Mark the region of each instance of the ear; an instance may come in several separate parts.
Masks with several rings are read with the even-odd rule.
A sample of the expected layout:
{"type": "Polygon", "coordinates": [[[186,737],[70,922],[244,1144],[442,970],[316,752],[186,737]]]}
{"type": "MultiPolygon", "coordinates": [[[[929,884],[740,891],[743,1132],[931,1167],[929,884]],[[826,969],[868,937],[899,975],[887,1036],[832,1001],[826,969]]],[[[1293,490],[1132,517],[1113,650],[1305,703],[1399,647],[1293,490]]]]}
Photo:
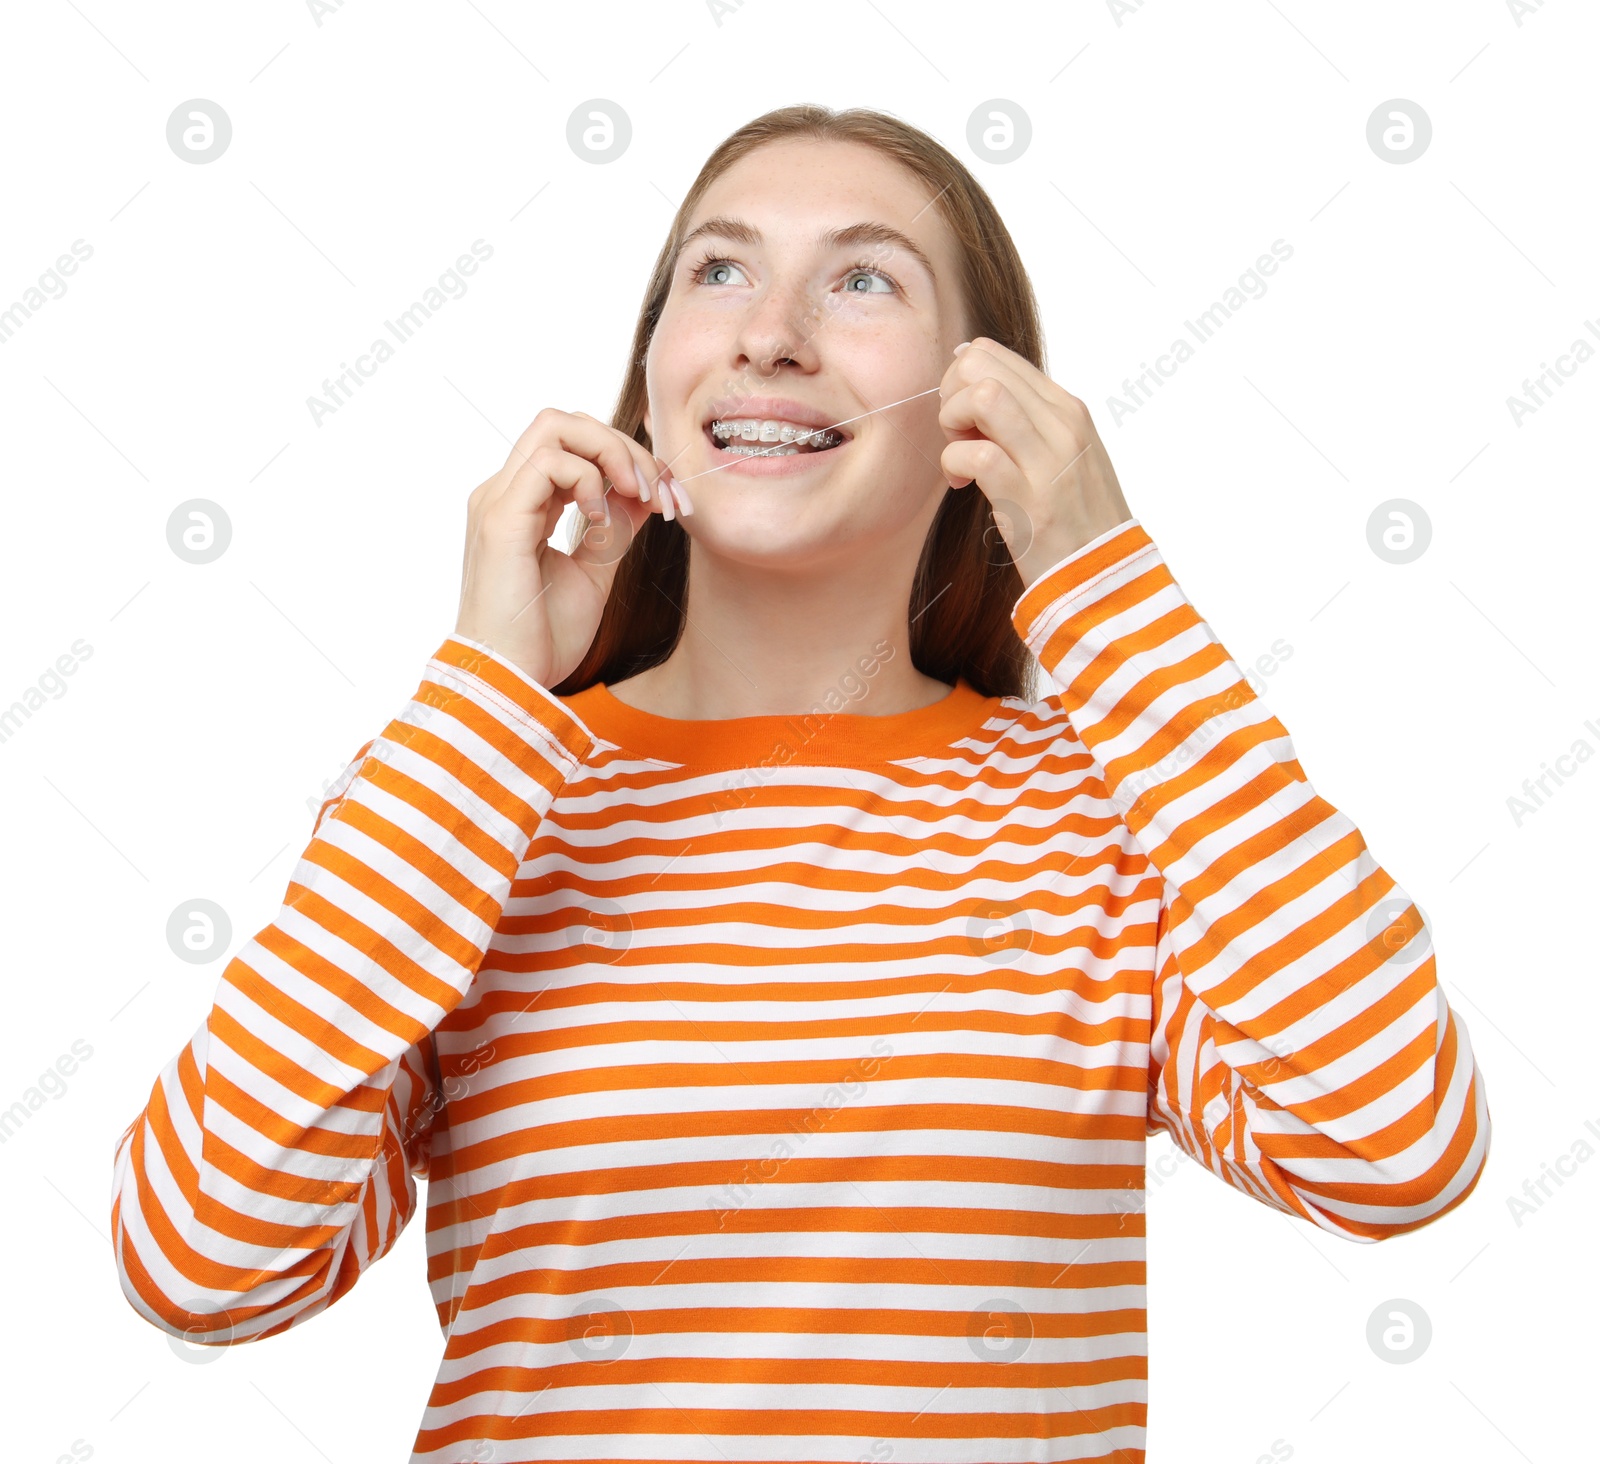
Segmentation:
{"type": "Polygon", "coordinates": [[[653,445],[655,436],[652,424],[651,413],[647,402],[644,412],[642,420],[644,428],[650,439],[653,445]]]}

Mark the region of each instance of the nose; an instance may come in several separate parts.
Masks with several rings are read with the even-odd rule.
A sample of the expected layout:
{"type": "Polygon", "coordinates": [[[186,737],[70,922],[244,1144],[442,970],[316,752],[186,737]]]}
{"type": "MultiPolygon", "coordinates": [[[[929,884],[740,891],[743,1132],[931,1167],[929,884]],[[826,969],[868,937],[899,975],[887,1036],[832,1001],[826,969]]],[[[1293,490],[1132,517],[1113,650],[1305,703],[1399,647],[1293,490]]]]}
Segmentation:
{"type": "Polygon", "coordinates": [[[738,326],[735,369],[768,379],[787,365],[807,372],[817,368],[817,354],[812,343],[822,313],[811,300],[803,283],[771,283],[755,295],[738,326]]]}

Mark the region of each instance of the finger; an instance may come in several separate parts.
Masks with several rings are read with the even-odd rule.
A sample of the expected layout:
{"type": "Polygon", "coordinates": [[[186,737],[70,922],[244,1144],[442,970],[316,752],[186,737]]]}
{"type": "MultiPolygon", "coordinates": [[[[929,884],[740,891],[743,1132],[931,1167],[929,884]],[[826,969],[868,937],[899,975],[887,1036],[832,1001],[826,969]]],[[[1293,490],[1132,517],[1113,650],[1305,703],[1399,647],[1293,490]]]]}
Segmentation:
{"type": "Polygon", "coordinates": [[[1027,476],[1015,461],[993,440],[981,437],[951,441],[940,454],[940,467],[954,486],[969,486],[975,481],[986,496],[1011,496],[1020,500],[1026,497],[1027,476]]]}
{"type": "Polygon", "coordinates": [[[669,465],[659,457],[652,453],[646,453],[646,488],[648,495],[647,501],[652,511],[664,513],[670,502],[670,496],[666,485],[672,476],[669,465]]]}
{"type": "Polygon", "coordinates": [[[967,384],[967,379],[960,367],[961,357],[968,352],[964,351],[955,355],[948,364],[940,380],[939,399],[941,403],[947,396],[952,395],[967,384]]]}
{"type": "MultiPolygon", "coordinates": [[[[508,481],[514,481],[526,461],[543,446],[551,446],[588,460],[613,484],[623,484],[631,494],[637,492],[633,469],[633,459],[623,434],[590,416],[547,408],[541,411],[513,448],[512,456],[519,464],[508,481]]],[[[600,522],[610,515],[604,501],[605,491],[597,476],[597,492],[579,491],[577,497],[580,512],[590,521],[600,522]]]]}
{"type": "Polygon", "coordinates": [[[1023,408],[1027,411],[1045,445],[1043,456],[1031,451],[1026,458],[1031,473],[1039,480],[1053,482],[1099,439],[1086,406],[1020,355],[988,337],[977,337],[953,364],[955,381],[975,382],[992,377],[1009,385],[1023,408]]]}
{"type": "MultiPolygon", "coordinates": [[[[631,495],[619,495],[616,500],[619,509],[608,523],[580,522],[578,534],[567,551],[574,561],[590,569],[604,572],[604,578],[594,575],[596,585],[607,588],[618,564],[653,512],[672,519],[675,512],[674,490],[682,494],[674,479],[663,468],[652,484],[648,502],[631,495]]],[[[647,480],[658,473],[653,458],[646,454],[647,465],[639,470],[647,480]]]]}
{"type": "Polygon", "coordinates": [[[975,432],[998,443],[1017,464],[1037,475],[1049,469],[1059,454],[1017,397],[1010,383],[993,376],[984,376],[942,402],[938,419],[941,425],[953,433],[975,432]]]}
{"type": "Polygon", "coordinates": [[[676,486],[665,466],[637,440],[602,422],[599,426],[615,436],[627,455],[627,471],[622,479],[602,478],[602,487],[607,491],[616,487],[620,512],[596,520],[585,513],[583,504],[576,537],[569,552],[576,561],[596,566],[613,567],[635,538],[649,514],[658,513],[667,518],[674,517],[674,499],[668,485],[676,486]]]}
{"type": "Polygon", "coordinates": [[[979,336],[953,357],[940,383],[940,405],[982,380],[992,378],[1009,386],[1041,435],[1049,435],[1051,427],[1058,424],[1060,409],[1046,402],[1018,371],[988,348],[993,343],[979,336]]]}
{"type": "Polygon", "coordinates": [[[627,456],[631,471],[621,478],[611,477],[611,482],[619,491],[648,504],[656,494],[654,486],[665,471],[664,467],[658,466],[652,454],[641,443],[621,431],[582,412],[577,412],[571,415],[593,422],[606,431],[614,433],[627,456]]]}
{"type": "Polygon", "coordinates": [[[513,474],[500,498],[488,506],[487,512],[514,512],[524,509],[549,508],[555,511],[547,518],[547,528],[551,532],[567,503],[576,502],[586,522],[595,522],[588,510],[595,509],[604,517],[605,494],[600,469],[587,458],[551,445],[539,445],[513,474]]]}
{"type": "Polygon", "coordinates": [[[982,379],[993,378],[1008,386],[1021,404],[1043,431],[1050,422],[1059,420],[1064,410],[1064,402],[1045,396],[1040,389],[1040,383],[1053,386],[1046,378],[1023,359],[979,337],[953,363],[953,389],[944,395],[952,395],[963,386],[972,386],[982,379]]]}
{"type": "Polygon", "coordinates": [[[485,487],[491,490],[487,495],[474,494],[469,520],[463,579],[483,544],[507,537],[532,554],[552,537],[573,490],[553,482],[549,472],[556,471],[552,460],[558,450],[535,446],[530,456],[511,459],[485,487]]]}
{"type": "Polygon", "coordinates": [[[1054,380],[1019,353],[990,338],[981,336],[974,339],[968,352],[962,352],[963,357],[975,350],[999,367],[1008,372],[1023,386],[1035,393],[1041,401],[1058,410],[1071,404],[1082,405],[1054,380]]]}
{"type": "Polygon", "coordinates": [[[668,498],[665,483],[670,476],[669,467],[642,444],[618,430],[630,453],[635,475],[631,488],[634,496],[651,512],[661,513],[668,498]]]}
{"type": "MultiPolygon", "coordinates": [[[[1009,384],[1045,442],[1045,457],[1029,456],[1030,471],[1051,482],[1068,466],[1077,461],[1099,438],[1085,404],[1063,390],[1019,355],[981,336],[953,362],[952,380],[972,382],[992,378],[1009,384]],[[1039,396],[1034,386],[1044,386],[1053,394],[1048,402],[1039,396]],[[960,365],[970,359],[974,364],[967,366],[960,365]]],[[[949,396],[961,390],[960,385],[954,385],[949,396]]]]}
{"type": "Polygon", "coordinates": [[[651,451],[646,451],[647,467],[648,504],[651,510],[670,520],[678,515],[678,507],[672,491],[675,482],[670,462],[651,451]]]}
{"type": "Polygon", "coordinates": [[[574,532],[565,551],[574,562],[588,569],[607,571],[605,579],[595,577],[595,583],[604,587],[609,586],[609,576],[635,539],[650,513],[649,507],[634,498],[618,494],[610,523],[595,523],[579,518],[574,525],[574,532]]]}
{"type": "MultiPolygon", "coordinates": [[[[617,494],[616,502],[621,510],[620,519],[625,520],[629,530],[629,542],[652,514],[663,514],[668,495],[666,486],[667,475],[659,469],[647,453],[642,460],[634,459],[631,470],[636,474],[630,494],[617,494]]],[[[603,525],[588,526],[603,537],[607,531],[603,525]]]]}

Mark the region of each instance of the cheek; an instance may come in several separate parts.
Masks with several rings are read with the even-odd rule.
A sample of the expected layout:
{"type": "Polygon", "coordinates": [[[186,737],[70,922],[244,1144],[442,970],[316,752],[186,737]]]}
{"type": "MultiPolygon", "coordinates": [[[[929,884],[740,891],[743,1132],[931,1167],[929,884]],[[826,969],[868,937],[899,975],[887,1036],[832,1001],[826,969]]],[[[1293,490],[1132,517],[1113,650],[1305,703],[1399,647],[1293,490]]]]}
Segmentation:
{"type": "Polygon", "coordinates": [[[851,337],[840,331],[840,345],[848,345],[848,359],[841,349],[837,364],[850,376],[860,395],[870,402],[888,402],[938,384],[942,374],[937,342],[925,328],[904,323],[893,329],[865,327],[851,337]]]}
{"type": "Polygon", "coordinates": [[[880,419],[870,424],[876,428],[872,442],[859,460],[855,492],[864,513],[871,517],[902,518],[919,508],[932,490],[942,491],[948,485],[938,461],[946,440],[935,422],[931,428],[921,423],[889,423],[880,419]]]}

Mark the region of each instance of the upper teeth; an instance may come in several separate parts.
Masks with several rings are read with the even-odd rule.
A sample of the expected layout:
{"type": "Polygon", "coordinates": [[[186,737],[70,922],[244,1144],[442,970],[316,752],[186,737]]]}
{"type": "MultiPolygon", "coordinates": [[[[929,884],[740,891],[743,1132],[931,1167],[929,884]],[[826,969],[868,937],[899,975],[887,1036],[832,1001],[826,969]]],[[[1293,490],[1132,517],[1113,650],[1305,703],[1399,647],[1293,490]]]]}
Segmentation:
{"type": "Polygon", "coordinates": [[[842,440],[842,434],[830,428],[812,428],[776,419],[729,419],[711,422],[710,429],[713,435],[725,439],[739,438],[746,442],[789,443],[805,446],[832,447],[842,440]]]}

